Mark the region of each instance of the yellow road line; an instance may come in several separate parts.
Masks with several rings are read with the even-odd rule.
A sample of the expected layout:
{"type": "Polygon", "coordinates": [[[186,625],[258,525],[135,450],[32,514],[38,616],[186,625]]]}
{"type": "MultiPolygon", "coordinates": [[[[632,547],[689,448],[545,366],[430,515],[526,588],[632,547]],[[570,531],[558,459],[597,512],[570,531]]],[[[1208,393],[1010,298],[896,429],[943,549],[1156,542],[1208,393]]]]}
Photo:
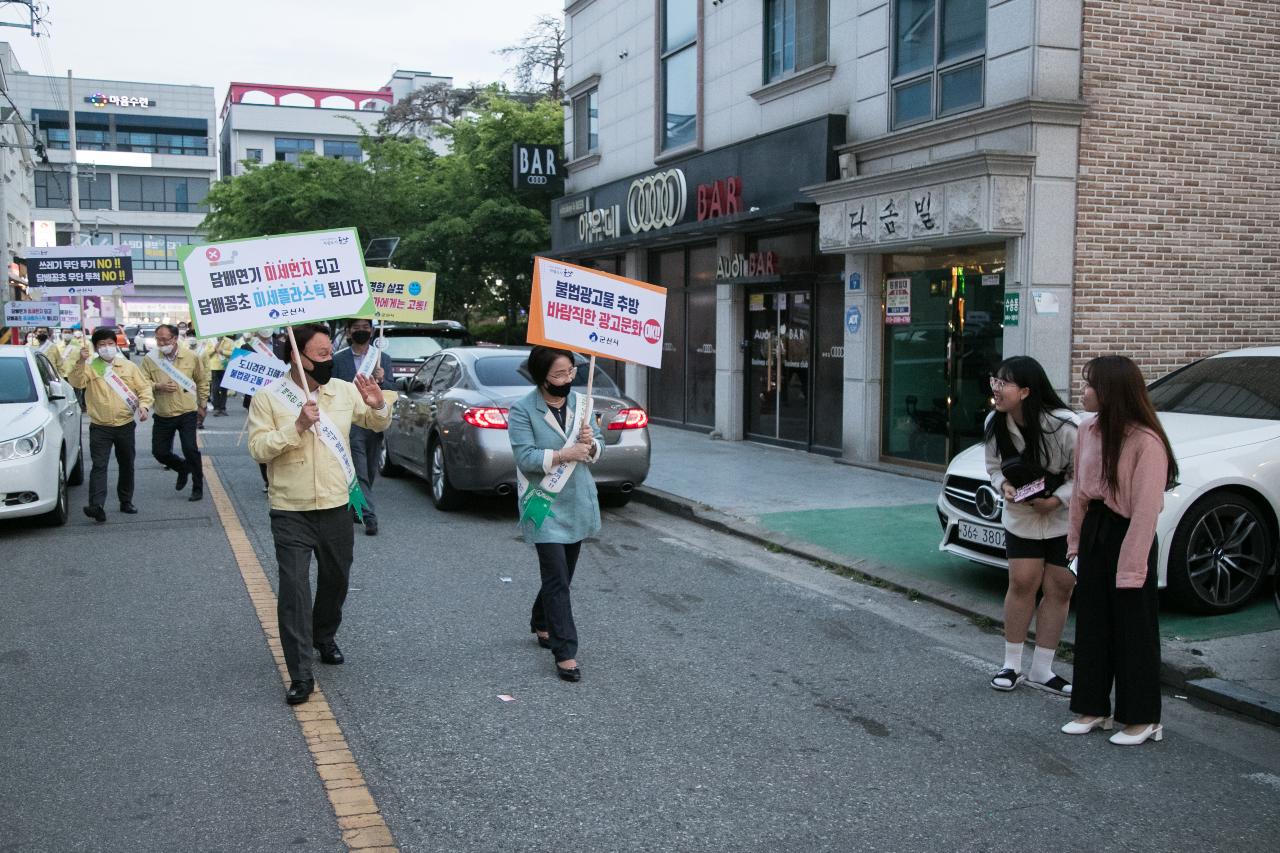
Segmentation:
{"type": "MultiPolygon", "coordinates": [[[[347,848],[365,853],[392,853],[398,851],[391,833],[370,792],[321,689],[317,686],[309,701],[292,707],[306,740],[318,774],[323,783],[347,848]]],[[[205,483],[213,501],[283,682],[287,687],[289,679],[279,638],[275,595],[255,552],[240,523],[235,510],[212,465],[205,465],[205,483]]]]}

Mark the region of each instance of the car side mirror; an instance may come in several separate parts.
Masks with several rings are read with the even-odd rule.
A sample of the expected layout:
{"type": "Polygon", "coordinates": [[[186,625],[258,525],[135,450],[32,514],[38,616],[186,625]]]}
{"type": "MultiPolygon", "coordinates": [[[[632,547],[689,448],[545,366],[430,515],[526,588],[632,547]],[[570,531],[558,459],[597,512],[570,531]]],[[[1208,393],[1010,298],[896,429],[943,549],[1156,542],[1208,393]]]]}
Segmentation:
{"type": "Polygon", "coordinates": [[[64,400],[67,398],[63,384],[60,380],[54,380],[49,382],[48,387],[48,396],[51,401],[58,400],[64,400]]]}

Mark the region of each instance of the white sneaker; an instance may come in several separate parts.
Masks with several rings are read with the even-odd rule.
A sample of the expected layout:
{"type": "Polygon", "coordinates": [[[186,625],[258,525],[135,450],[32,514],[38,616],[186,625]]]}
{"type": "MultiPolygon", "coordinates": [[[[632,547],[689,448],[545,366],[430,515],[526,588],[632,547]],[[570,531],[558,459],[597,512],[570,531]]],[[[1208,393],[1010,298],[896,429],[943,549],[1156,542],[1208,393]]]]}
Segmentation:
{"type": "Polygon", "coordinates": [[[1112,731],[1114,723],[1111,717],[1096,717],[1092,722],[1084,723],[1074,720],[1061,727],[1061,732],[1071,735],[1082,735],[1087,734],[1099,728],[1108,731],[1112,731]]]}
{"type": "Polygon", "coordinates": [[[1110,743],[1124,746],[1139,745],[1150,739],[1158,742],[1162,740],[1163,729],[1161,724],[1151,724],[1137,734],[1133,735],[1126,734],[1122,731],[1116,733],[1109,739],[1110,743]]]}

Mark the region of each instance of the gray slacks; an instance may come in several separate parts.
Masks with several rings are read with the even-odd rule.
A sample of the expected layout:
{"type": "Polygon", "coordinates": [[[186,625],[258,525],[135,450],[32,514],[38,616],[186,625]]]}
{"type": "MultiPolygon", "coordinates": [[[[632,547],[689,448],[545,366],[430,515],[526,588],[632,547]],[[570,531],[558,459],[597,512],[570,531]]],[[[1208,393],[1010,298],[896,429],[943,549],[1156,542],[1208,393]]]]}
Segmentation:
{"type": "Polygon", "coordinates": [[[353,424],[350,431],[351,452],[358,480],[368,505],[365,516],[377,516],[373,492],[373,486],[380,464],[383,434],[353,424]]]}
{"type": "Polygon", "coordinates": [[[353,557],[354,534],[346,505],[332,509],[309,511],[270,510],[271,527],[279,569],[278,620],[280,639],[291,680],[309,680],[313,678],[314,646],[334,640],[341,621],[353,557]],[[310,580],[310,566],[313,553],[317,563],[317,583],[313,604],[310,580]]]}

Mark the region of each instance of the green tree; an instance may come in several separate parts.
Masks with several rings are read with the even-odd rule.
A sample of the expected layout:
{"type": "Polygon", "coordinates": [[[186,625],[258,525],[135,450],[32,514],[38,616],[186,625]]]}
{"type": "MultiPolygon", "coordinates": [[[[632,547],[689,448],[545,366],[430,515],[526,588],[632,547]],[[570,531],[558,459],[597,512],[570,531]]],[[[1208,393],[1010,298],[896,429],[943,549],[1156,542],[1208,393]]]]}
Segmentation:
{"type": "Polygon", "coordinates": [[[399,267],[437,272],[436,316],[471,322],[496,313],[512,319],[528,303],[533,254],[548,248],[550,233],[547,213],[554,193],[551,189],[517,194],[512,186],[511,153],[514,142],[561,145],[564,122],[559,104],[545,100],[530,104],[514,99],[498,86],[480,91],[466,113],[441,132],[451,146],[449,154],[437,156],[420,138],[362,136],[366,157],[362,163],[304,155],[298,164],[275,163],[250,167],[245,174],[216,183],[207,197],[210,211],[202,225],[213,241],[339,227],[356,227],[363,243],[377,236],[398,236],[402,239],[393,262],[399,267]]]}

